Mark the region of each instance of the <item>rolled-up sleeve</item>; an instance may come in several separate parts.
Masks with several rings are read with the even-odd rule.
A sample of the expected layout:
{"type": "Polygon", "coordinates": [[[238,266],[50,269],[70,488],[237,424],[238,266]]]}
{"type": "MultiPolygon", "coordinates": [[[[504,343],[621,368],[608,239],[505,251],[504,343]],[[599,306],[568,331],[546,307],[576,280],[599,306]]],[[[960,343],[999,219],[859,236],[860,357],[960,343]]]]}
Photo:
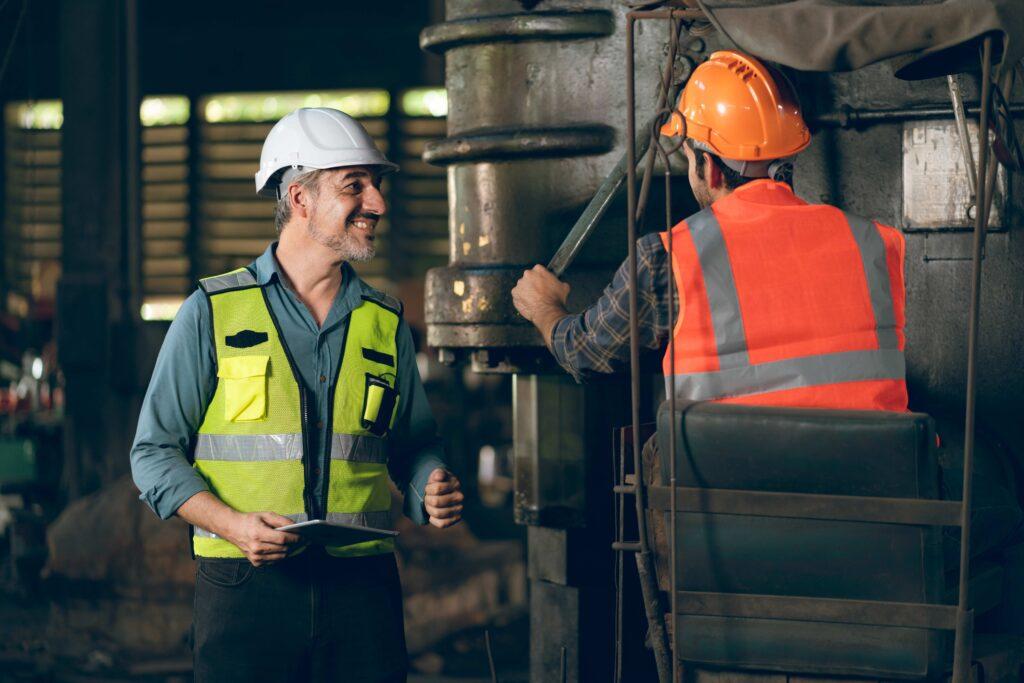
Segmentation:
{"type": "Polygon", "coordinates": [[[437,426],[423,388],[415,358],[415,350],[411,334],[406,322],[401,320],[398,334],[398,377],[397,381],[399,393],[398,414],[389,437],[389,467],[390,475],[404,495],[404,512],[414,523],[425,524],[428,520],[423,504],[425,487],[432,471],[437,468],[446,468],[442,443],[437,433],[437,426]]]}
{"type": "Polygon", "coordinates": [[[198,290],[184,302],[170,326],[162,346],[144,399],[130,456],[133,480],[141,493],[140,498],[163,519],[171,518],[182,504],[197,493],[208,490],[206,482],[192,467],[188,458],[189,441],[197,431],[216,385],[215,372],[216,365],[210,330],[211,321],[205,295],[198,290]]]}
{"type": "MultiPolygon", "coordinates": [[[[611,373],[620,370],[630,356],[628,260],[622,263],[611,282],[597,301],[583,312],[564,317],[556,323],[552,333],[551,352],[561,366],[579,382],[596,373],[611,373]]],[[[656,232],[637,239],[638,316],[641,348],[658,349],[666,342],[668,330],[667,296],[668,284],[667,254],[656,232]]]]}

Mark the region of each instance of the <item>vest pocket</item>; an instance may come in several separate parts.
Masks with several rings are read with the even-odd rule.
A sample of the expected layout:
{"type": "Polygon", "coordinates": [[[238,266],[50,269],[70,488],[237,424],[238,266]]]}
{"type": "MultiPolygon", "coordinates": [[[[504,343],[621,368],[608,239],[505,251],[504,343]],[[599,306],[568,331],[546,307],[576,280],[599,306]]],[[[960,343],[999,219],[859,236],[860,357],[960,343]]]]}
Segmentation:
{"type": "Polygon", "coordinates": [[[382,436],[388,431],[394,414],[398,396],[398,392],[384,379],[367,373],[361,422],[362,426],[376,436],[382,436]]]}
{"type": "Polygon", "coordinates": [[[235,422],[252,421],[264,419],[266,412],[266,374],[270,356],[235,356],[221,359],[217,377],[223,381],[225,420],[235,422]]]}

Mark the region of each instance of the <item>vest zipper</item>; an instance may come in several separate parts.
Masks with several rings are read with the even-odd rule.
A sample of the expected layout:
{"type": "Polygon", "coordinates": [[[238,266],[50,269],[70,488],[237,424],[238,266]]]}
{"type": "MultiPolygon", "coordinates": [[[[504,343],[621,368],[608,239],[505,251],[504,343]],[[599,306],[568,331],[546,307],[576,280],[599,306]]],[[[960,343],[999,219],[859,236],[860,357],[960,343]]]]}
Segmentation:
{"type": "Polygon", "coordinates": [[[278,320],[271,307],[265,286],[260,286],[261,292],[267,312],[276,330],[279,342],[284,352],[294,379],[299,391],[302,438],[302,459],[304,471],[303,498],[305,509],[308,519],[316,519],[321,518],[317,513],[316,502],[310,488],[312,463],[310,456],[311,446],[310,442],[309,409],[307,391],[288,346],[278,320]]]}
{"type": "Polygon", "coordinates": [[[302,432],[304,475],[303,497],[309,519],[323,519],[324,515],[320,514],[318,503],[311,489],[312,471],[315,466],[313,460],[310,439],[310,419],[308,389],[300,383],[300,397],[302,432]]]}
{"type": "Polygon", "coordinates": [[[332,463],[333,435],[334,403],[336,390],[344,360],[347,343],[351,331],[352,319],[356,309],[349,313],[348,321],[340,350],[338,363],[333,380],[329,388],[327,404],[329,408],[326,423],[326,441],[325,448],[327,455],[322,470],[324,495],[323,500],[323,507],[326,514],[327,508],[327,500],[330,489],[330,471],[332,463]]]}

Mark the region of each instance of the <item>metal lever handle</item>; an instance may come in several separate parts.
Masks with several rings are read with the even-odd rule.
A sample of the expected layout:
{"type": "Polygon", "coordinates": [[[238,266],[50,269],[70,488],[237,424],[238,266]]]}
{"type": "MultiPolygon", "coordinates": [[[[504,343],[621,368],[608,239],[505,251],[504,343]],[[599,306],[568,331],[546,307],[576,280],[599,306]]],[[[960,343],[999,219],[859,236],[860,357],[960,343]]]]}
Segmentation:
{"type": "MultiPolygon", "coordinates": [[[[625,181],[627,172],[627,155],[625,152],[618,162],[605,179],[548,264],[547,269],[560,278],[575,259],[607,211],[617,193],[622,187],[625,181]]],[[[638,130],[636,141],[636,157],[638,165],[648,151],[651,137],[650,131],[654,122],[653,118],[644,126],[638,130]]]]}

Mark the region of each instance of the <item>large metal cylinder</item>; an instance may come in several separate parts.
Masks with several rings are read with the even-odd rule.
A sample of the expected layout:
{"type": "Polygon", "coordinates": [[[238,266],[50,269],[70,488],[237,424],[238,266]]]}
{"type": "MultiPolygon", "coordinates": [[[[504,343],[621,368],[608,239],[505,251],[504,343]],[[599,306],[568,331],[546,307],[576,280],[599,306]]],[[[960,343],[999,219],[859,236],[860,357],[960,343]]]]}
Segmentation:
{"type": "MultiPolygon", "coordinates": [[[[548,261],[624,149],[626,112],[624,39],[625,7],[610,0],[543,3],[543,11],[523,11],[534,3],[497,0],[487,2],[448,0],[446,22],[426,29],[420,38],[423,48],[445,53],[449,109],[447,138],[428,145],[425,160],[449,166],[450,266],[430,270],[425,288],[429,346],[449,351],[483,350],[473,357],[478,369],[514,369],[530,356],[517,351],[541,348],[543,343],[533,327],[513,310],[510,292],[523,269],[548,261]]],[[[571,306],[591,303],[625,254],[624,215],[612,210],[565,278],[572,285],[571,306]]],[[[657,68],[655,54],[664,35],[639,37],[638,69],[646,73],[657,68]]],[[[658,83],[654,76],[638,81],[637,102],[651,103],[658,83]]]]}
{"type": "MultiPolygon", "coordinates": [[[[533,372],[553,363],[534,327],[516,313],[509,293],[524,269],[549,261],[626,147],[625,5],[611,0],[529,2],[448,0],[446,22],[424,30],[420,45],[445,54],[449,104],[448,137],[426,147],[425,160],[449,166],[450,265],[429,271],[426,286],[427,342],[445,357],[471,356],[475,370],[533,372]]],[[[609,450],[611,425],[627,421],[628,394],[622,383],[580,388],[565,376],[519,376],[515,378],[516,468],[516,520],[529,525],[528,546],[531,593],[531,681],[551,680],[561,667],[567,682],[607,680],[614,653],[609,450]]],[[[595,299],[626,254],[624,200],[612,207],[564,278],[571,284],[570,307],[578,311],[595,299]]],[[[639,36],[638,68],[651,76],[638,83],[637,98],[644,120],[650,115],[657,87],[657,58],[667,33],[650,31],[639,36]]]]}

